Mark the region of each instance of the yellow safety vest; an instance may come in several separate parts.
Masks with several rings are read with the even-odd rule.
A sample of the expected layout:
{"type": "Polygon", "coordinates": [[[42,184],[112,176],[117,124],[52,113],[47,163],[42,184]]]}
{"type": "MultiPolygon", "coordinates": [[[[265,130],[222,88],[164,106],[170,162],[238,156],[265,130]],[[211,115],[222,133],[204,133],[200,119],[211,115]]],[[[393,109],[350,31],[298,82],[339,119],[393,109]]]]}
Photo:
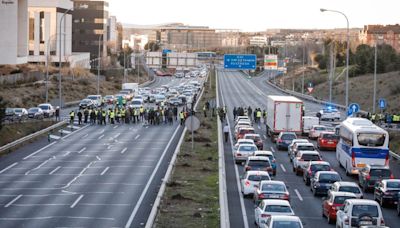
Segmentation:
{"type": "Polygon", "coordinates": [[[76,114],[72,111],[70,114],[70,117],[74,117],[75,115],[76,114]]]}
{"type": "Polygon", "coordinates": [[[257,115],[257,117],[261,118],[262,114],[259,110],[256,115],[257,115]]]}
{"type": "Polygon", "coordinates": [[[112,110],[110,113],[110,118],[114,118],[115,116],[115,114],[112,110]]]}
{"type": "Polygon", "coordinates": [[[106,112],[104,110],[102,113],[103,118],[104,117],[106,117],[106,112]]]}
{"type": "Polygon", "coordinates": [[[143,113],[144,112],[144,108],[140,108],[140,113],[143,113]]]}
{"type": "Polygon", "coordinates": [[[184,114],[182,112],[180,114],[179,113],[180,119],[184,119],[184,114]]]}

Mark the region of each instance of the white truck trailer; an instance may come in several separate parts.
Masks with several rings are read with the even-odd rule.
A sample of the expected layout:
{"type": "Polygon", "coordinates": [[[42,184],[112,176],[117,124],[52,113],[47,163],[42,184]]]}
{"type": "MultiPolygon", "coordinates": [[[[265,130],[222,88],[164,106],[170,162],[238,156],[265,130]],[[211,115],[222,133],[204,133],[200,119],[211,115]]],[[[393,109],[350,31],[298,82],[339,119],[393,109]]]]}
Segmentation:
{"type": "Polygon", "coordinates": [[[302,134],[302,108],[303,104],[302,100],[292,96],[268,96],[267,101],[267,121],[266,125],[267,131],[267,135],[272,138],[270,139],[274,142],[277,135],[281,132],[294,132],[297,134],[302,134]]]}

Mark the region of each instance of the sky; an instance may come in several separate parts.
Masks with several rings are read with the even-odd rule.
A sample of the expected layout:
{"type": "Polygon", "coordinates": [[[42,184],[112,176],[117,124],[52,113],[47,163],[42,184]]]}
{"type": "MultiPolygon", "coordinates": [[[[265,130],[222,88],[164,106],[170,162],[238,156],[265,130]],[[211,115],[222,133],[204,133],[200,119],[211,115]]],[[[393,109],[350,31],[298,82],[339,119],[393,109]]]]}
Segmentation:
{"type": "Polygon", "coordinates": [[[118,21],[126,24],[149,25],[176,22],[180,22],[188,25],[207,26],[218,29],[240,29],[243,31],[264,31],[269,28],[342,28],[346,27],[346,22],[344,17],[339,14],[329,12],[321,13],[319,9],[322,8],[341,11],[348,16],[350,23],[350,27],[356,27],[360,28],[367,24],[393,24],[400,23],[400,0],[199,0],[195,1],[191,0],[109,0],[111,15],[116,16],[118,21]]]}

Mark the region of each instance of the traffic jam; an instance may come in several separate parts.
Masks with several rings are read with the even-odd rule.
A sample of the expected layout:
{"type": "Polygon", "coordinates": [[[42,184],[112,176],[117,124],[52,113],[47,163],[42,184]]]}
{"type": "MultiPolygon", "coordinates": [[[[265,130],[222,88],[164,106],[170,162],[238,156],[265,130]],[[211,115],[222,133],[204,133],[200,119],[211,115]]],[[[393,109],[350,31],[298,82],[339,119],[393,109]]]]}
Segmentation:
{"type": "Polygon", "coordinates": [[[295,212],[291,204],[291,200],[300,196],[291,196],[288,185],[277,176],[277,169],[283,161],[279,161],[276,157],[287,159],[291,165],[290,170],[283,170],[293,174],[303,181],[314,197],[321,198],[321,216],[325,219],[327,224],[333,224],[340,228],[355,227],[386,227],[382,209],[396,210],[400,217],[400,179],[396,179],[389,167],[389,135],[387,131],[377,126],[367,119],[356,117],[341,118],[341,114],[337,109],[330,107],[322,109],[314,116],[304,116],[304,103],[300,99],[290,96],[268,96],[266,114],[261,123],[256,123],[251,115],[235,116],[232,128],[233,157],[238,169],[244,171],[239,173],[240,187],[244,200],[250,200],[254,202],[254,224],[258,227],[291,227],[301,228],[306,225],[295,212]],[[331,153],[336,159],[337,164],[332,164],[324,159],[321,152],[331,153]],[[266,149],[267,141],[272,142],[274,146],[266,149]],[[332,167],[338,164],[343,170],[338,171],[332,167]],[[287,158],[280,156],[287,152],[287,158]],[[265,126],[265,132],[260,124],[265,126]],[[345,172],[346,178],[342,177],[345,172]]]}

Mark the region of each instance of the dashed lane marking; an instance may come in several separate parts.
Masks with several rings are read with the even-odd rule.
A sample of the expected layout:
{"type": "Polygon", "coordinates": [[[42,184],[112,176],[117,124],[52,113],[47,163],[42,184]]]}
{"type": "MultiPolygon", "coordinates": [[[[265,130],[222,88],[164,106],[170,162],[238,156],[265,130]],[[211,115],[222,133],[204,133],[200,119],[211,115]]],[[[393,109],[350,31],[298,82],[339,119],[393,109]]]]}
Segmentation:
{"type": "Polygon", "coordinates": [[[80,153],[81,153],[86,150],[86,147],[84,147],[79,151],[77,152],[80,153]]]}
{"type": "Polygon", "coordinates": [[[19,195],[12,200],[4,206],[6,208],[10,206],[14,203],[20,198],[24,195],[21,195],[23,194],[19,195]]]}
{"type": "Polygon", "coordinates": [[[81,194],[70,207],[70,208],[74,208],[79,202],[83,197],[85,195],[81,194]]]}
{"type": "Polygon", "coordinates": [[[98,140],[99,138],[99,140],[103,138],[105,135],[104,134],[100,136],[99,136],[98,140]]]}
{"type": "Polygon", "coordinates": [[[61,166],[59,166],[57,167],[48,174],[52,175],[53,174],[61,168],[61,166]]]}
{"type": "Polygon", "coordinates": [[[121,154],[124,154],[126,152],[127,148],[124,148],[121,152],[121,154]]]}
{"type": "Polygon", "coordinates": [[[285,172],[286,172],[286,170],[284,166],[282,165],[284,164],[280,164],[281,169],[285,172]]]}
{"type": "Polygon", "coordinates": [[[100,175],[102,176],[103,175],[108,171],[110,167],[106,167],[100,175]]]}
{"type": "Polygon", "coordinates": [[[300,201],[303,201],[303,199],[298,190],[296,189],[294,190],[300,201]]]}
{"type": "Polygon", "coordinates": [[[140,136],[141,135],[137,135],[135,138],[136,141],[140,136]]]}
{"type": "Polygon", "coordinates": [[[11,165],[7,167],[0,171],[0,175],[1,174],[10,169],[18,164],[18,162],[16,162],[11,165]]]}

